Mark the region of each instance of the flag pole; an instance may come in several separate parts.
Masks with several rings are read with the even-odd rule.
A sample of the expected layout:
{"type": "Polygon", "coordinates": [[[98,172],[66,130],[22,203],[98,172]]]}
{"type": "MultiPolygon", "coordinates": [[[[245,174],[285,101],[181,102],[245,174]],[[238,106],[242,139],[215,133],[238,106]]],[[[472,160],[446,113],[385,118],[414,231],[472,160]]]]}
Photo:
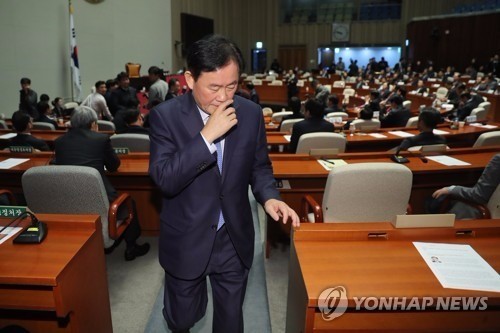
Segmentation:
{"type": "Polygon", "coordinates": [[[71,100],[73,103],[74,99],[74,86],[73,82],[74,82],[72,61],[71,59],[72,49],[71,45],[72,37],[72,30],[71,21],[72,9],[72,5],[71,0],[68,0],[69,7],[68,8],[68,14],[70,30],[69,39],[70,60],[70,69],[71,81],[70,79],[71,85],[71,100]]]}

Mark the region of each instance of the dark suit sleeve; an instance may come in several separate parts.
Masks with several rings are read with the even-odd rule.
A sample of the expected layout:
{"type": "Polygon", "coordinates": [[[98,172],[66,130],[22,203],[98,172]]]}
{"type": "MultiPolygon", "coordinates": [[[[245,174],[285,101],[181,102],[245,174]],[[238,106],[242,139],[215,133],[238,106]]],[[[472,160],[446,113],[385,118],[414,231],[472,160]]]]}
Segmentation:
{"type": "Polygon", "coordinates": [[[455,186],[451,191],[451,196],[464,199],[470,201],[481,204],[486,204],[489,200],[491,196],[496,189],[500,182],[500,154],[496,154],[487,165],[477,183],[472,187],[455,186]]]}
{"type": "Polygon", "coordinates": [[[298,123],[296,123],[293,127],[291,138],[289,146],[289,149],[291,153],[295,153],[297,149],[299,139],[302,134],[302,131],[301,126],[297,126],[298,123]]]}
{"type": "Polygon", "coordinates": [[[119,167],[121,163],[120,159],[114,151],[111,144],[110,138],[108,137],[105,142],[104,147],[104,163],[107,170],[112,172],[117,170],[119,167]]]}

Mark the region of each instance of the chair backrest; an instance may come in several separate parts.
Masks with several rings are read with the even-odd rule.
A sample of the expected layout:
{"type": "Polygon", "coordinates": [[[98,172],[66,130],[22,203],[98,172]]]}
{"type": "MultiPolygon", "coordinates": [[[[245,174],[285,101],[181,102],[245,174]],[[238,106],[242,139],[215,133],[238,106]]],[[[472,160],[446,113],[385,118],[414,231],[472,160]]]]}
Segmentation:
{"type": "Polygon", "coordinates": [[[8,129],[8,126],[6,122],[4,121],[6,120],[0,120],[0,129],[8,129]]]}
{"type": "Polygon", "coordinates": [[[130,152],[150,152],[150,140],[148,134],[123,133],[125,134],[116,134],[111,136],[110,138],[113,148],[128,148],[130,152]]]}
{"type": "Polygon", "coordinates": [[[139,78],[140,76],[140,74],[141,64],[135,63],[129,63],[131,62],[125,64],[125,66],[126,72],[130,78],[139,78]]]}
{"type": "Polygon", "coordinates": [[[260,79],[253,79],[252,82],[253,85],[256,86],[261,86],[262,84],[262,80],[260,79]]]}
{"type": "Polygon", "coordinates": [[[44,122],[33,122],[33,126],[32,129],[37,130],[54,130],[56,129],[54,125],[50,123],[44,122]]]}
{"type": "Polygon", "coordinates": [[[301,118],[296,118],[298,119],[287,119],[281,122],[280,128],[280,132],[291,132],[292,129],[294,124],[303,120],[305,120],[301,118]]]}
{"type": "Polygon", "coordinates": [[[486,110],[486,113],[488,113],[491,106],[491,102],[486,102],[488,101],[484,102],[483,102],[478,105],[478,107],[480,107],[486,110]]]}
{"type": "Polygon", "coordinates": [[[266,116],[272,116],[273,112],[273,110],[269,107],[265,107],[261,110],[263,111],[263,115],[266,116]]]}
{"type": "Polygon", "coordinates": [[[496,131],[484,133],[479,136],[475,142],[472,148],[476,148],[488,146],[500,146],[500,130],[496,131]]]}
{"type": "Polygon", "coordinates": [[[336,133],[322,132],[318,132],[314,133],[309,133],[301,135],[298,142],[296,153],[299,154],[309,154],[311,149],[320,149],[337,148],[340,154],[341,153],[345,152],[346,142],[346,138],[341,135],[336,133]]]}
{"type": "Polygon", "coordinates": [[[377,130],[381,128],[381,124],[379,120],[377,119],[366,120],[360,119],[356,119],[358,120],[354,120],[351,124],[353,124],[356,130],[362,131],[366,131],[377,130]]]}
{"type": "Polygon", "coordinates": [[[345,112],[331,112],[326,115],[326,118],[341,117],[343,121],[348,119],[348,114],[345,112]]]}
{"type": "Polygon", "coordinates": [[[487,208],[489,209],[491,216],[491,218],[500,218],[500,185],[497,185],[497,187],[490,198],[490,199],[487,204],[487,208]]]}
{"type": "Polygon", "coordinates": [[[323,199],[322,208],[325,222],[369,222],[390,221],[397,215],[405,214],[406,212],[412,186],[412,172],[404,165],[392,163],[354,163],[333,168],[328,176],[323,199]]]}
{"type": "Polygon", "coordinates": [[[403,101],[403,104],[402,104],[404,108],[411,110],[412,102],[409,100],[403,101]]]}
{"type": "Polygon", "coordinates": [[[414,117],[409,118],[407,122],[406,127],[417,127],[418,121],[418,116],[414,116],[414,117]]]}
{"type": "Polygon", "coordinates": [[[336,88],[344,88],[345,84],[345,82],[340,80],[338,81],[334,81],[333,83],[333,87],[336,88]]]}
{"type": "Polygon", "coordinates": [[[293,111],[279,111],[281,112],[276,112],[272,114],[272,121],[277,123],[281,122],[283,117],[286,116],[292,115],[293,113],[293,111]]]}
{"type": "Polygon", "coordinates": [[[354,89],[350,88],[345,88],[343,91],[343,95],[346,96],[354,96],[356,92],[355,91],[354,89]]]}
{"type": "Polygon", "coordinates": [[[96,169],[84,166],[66,166],[53,165],[49,166],[44,166],[32,167],[25,172],[22,177],[22,182],[23,192],[29,209],[36,213],[85,214],[97,214],[101,216],[102,231],[105,247],[111,246],[114,242],[109,238],[108,227],[108,218],[109,202],[101,175],[96,169]]]}
{"type": "Polygon", "coordinates": [[[481,107],[477,107],[472,110],[470,115],[473,116],[475,115],[477,121],[483,121],[487,119],[487,113],[485,109],[481,107]]]}
{"type": "Polygon", "coordinates": [[[275,80],[271,82],[267,85],[276,86],[282,86],[283,84],[284,83],[280,80],[275,80]]]}
{"type": "Polygon", "coordinates": [[[443,98],[446,97],[447,93],[448,93],[448,89],[445,87],[441,87],[439,88],[438,88],[436,92],[436,96],[439,98],[443,98]]]}
{"type": "Polygon", "coordinates": [[[276,80],[276,76],[273,75],[269,75],[265,77],[264,81],[272,81],[276,80]]]}
{"type": "Polygon", "coordinates": [[[116,129],[115,125],[113,122],[104,120],[98,120],[98,130],[101,131],[113,131],[113,133],[116,129]]]}

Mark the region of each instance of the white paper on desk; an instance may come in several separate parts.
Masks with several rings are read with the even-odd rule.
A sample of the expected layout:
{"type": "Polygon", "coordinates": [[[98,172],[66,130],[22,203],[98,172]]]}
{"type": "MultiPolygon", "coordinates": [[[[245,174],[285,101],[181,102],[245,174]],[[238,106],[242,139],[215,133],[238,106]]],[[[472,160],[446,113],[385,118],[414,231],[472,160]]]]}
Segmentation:
{"type": "Polygon", "coordinates": [[[445,135],[450,134],[449,132],[437,129],[433,129],[433,134],[438,135],[445,135]]]}
{"type": "Polygon", "coordinates": [[[478,127],[488,129],[493,129],[498,127],[499,126],[493,125],[484,125],[480,123],[471,123],[470,126],[478,127]]]}
{"type": "Polygon", "coordinates": [[[283,135],[283,136],[289,143],[291,140],[291,135],[283,135]]]}
{"type": "Polygon", "coordinates": [[[387,136],[379,133],[371,133],[367,135],[374,137],[375,138],[387,138],[387,136]]]}
{"type": "MultiPolygon", "coordinates": [[[[4,243],[6,241],[22,229],[22,227],[8,227],[0,233],[0,244],[4,243]]],[[[0,227],[0,229],[2,228],[4,227],[0,227]]]]}
{"type": "Polygon", "coordinates": [[[324,160],[318,159],[318,163],[322,166],[328,171],[330,171],[335,167],[336,167],[348,164],[342,159],[328,159],[324,160]]]}
{"type": "Polygon", "coordinates": [[[0,139],[9,139],[14,137],[17,136],[17,133],[8,133],[6,134],[2,135],[1,134],[0,139]]]}
{"type": "Polygon", "coordinates": [[[415,135],[413,134],[402,131],[390,131],[387,133],[389,133],[396,136],[403,137],[411,137],[415,135]]]}
{"type": "Polygon", "coordinates": [[[471,246],[462,244],[425,243],[419,242],[412,242],[438,280],[444,288],[500,292],[500,276],[471,246]]]}
{"type": "Polygon", "coordinates": [[[426,158],[434,161],[438,163],[442,164],[446,166],[463,166],[470,165],[470,163],[462,161],[458,159],[451,157],[443,155],[440,155],[436,156],[426,156],[426,158]]]}
{"type": "Polygon", "coordinates": [[[17,158],[10,158],[0,162],[0,169],[9,169],[11,168],[27,161],[29,161],[29,159],[17,158]]]}

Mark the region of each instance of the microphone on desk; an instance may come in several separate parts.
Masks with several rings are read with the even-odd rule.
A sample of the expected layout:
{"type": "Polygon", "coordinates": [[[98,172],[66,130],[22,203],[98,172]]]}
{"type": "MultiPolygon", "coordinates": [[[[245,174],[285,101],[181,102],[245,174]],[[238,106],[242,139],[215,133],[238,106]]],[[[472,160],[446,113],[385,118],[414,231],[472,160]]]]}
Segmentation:
{"type": "Polygon", "coordinates": [[[23,217],[29,216],[31,219],[31,224],[24,230],[15,238],[14,237],[13,243],[18,244],[38,244],[42,242],[46,236],[47,232],[47,227],[46,223],[39,221],[35,215],[30,212],[26,211],[19,215],[15,220],[25,218],[23,217]]]}
{"type": "Polygon", "coordinates": [[[398,147],[394,155],[391,156],[391,160],[392,160],[397,163],[408,163],[409,161],[406,157],[399,155],[400,151],[400,147],[398,147]]]}

